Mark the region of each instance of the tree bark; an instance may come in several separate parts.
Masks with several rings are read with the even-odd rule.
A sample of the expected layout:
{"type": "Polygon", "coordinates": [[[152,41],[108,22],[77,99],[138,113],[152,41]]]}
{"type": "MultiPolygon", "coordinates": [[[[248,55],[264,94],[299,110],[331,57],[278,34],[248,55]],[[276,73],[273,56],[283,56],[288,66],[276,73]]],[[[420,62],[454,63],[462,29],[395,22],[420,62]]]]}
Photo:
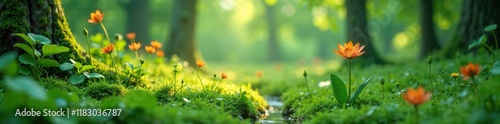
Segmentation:
{"type": "Polygon", "coordinates": [[[367,23],[366,4],[366,0],[347,0],[345,1],[345,5],[347,12],[347,40],[349,41],[353,41],[353,43],[357,43],[358,42],[362,44],[360,45],[365,45],[365,49],[364,50],[365,52],[362,58],[363,58],[365,63],[373,63],[380,64],[384,62],[376,51],[369,34],[368,29],[367,23]]]}
{"type": "Polygon", "coordinates": [[[135,32],[136,36],[135,40],[138,42],[142,42],[144,44],[149,43],[150,40],[149,35],[150,18],[149,5],[149,0],[131,0],[127,3],[122,3],[123,8],[124,7],[127,14],[127,32],[135,32]]]}
{"type": "Polygon", "coordinates": [[[173,55],[177,55],[181,59],[187,61],[191,65],[195,65],[197,58],[195,58],[196,49],[195,48],[195,32],[196,10],[197,0],[174,0],[174,6],[172,16],[172,20],[170,28],[170,32],[168,36],[168,41],[166,46],[164,50],[165,50],[166,56],[171,58],[173,55]]]}
{"type": "MultiPolygon", "coordinates": [[[[0,11],[2,12],[0,15],[0,41],[2,45],[0,45],[0,54],[12,51],[20,51],[12,46],[18,42],[24,42],[19,38],[11,36],[12,33],[32,33],[42,35],[50,39],[52,44],[55,44],[68,47],[71,51],[55,55],[51,57],[60,63],[67,62],[71,59],[81,62],[84,64],[91,64],[87,53],[76,41],[68,26],[61,4],[61,0],[0,0],[0,11]]],[[[117,75],[108,73],[109,67],[95,60],[92,60],[97,69],[97,72],[106,76],[106,78],[110,77],[112,79],[117,76],[107,76],[108,75],[117,75]]],[[[68,76],[69,74],[61,71],[57,68],[46,69],[52,75],[62,77],[68,76]]]]}
{"type": "MultiPolygon", "coordinates": [[[[454,37],[452,40],[447,43],[446,47],[443,51],[443,56],[451,57],[454,53],[459,52],[464,52],[468,51],[468,45],[473,41],[478,39],[482,34],[487,34],[488,38],[488,44],[491,46],[495,44],[491,32],[484,32],[484,28],[489,25],[494,24],[500,25],[500,7],[496,7],[500,5],[500,1],[496,0],[463,0],[462,3],[462,8],[460,20],[454,37]]],[[[496,36],[500,36],[500,30],[497,29],[495,32],[496,36]]]]}
{"type": "Polygon", "coordinates": [[[263,2],[265,6],[266,16],[266,20],[268,24],[267,26],[268,30],[268,58],[269,56],[268,60],[273,61],[277,61],[281,60],[279,51],[280,51],[277,41],[277,36],[276,25],[274,7],[275,9],[274,5],[269,5],[264,2],[263,2]]]}
{"type": "Polygon", "coordinates": [[[420,17],[421,35],[421,44],[420,48],[419,57],[420,59],[425,58],[429,54],[440,48],[438,43],[437,42],[434,29],[433,16],[433,1],[431,0],[420,0],[420,6],[419,4],[420,10],[420,17]]]}

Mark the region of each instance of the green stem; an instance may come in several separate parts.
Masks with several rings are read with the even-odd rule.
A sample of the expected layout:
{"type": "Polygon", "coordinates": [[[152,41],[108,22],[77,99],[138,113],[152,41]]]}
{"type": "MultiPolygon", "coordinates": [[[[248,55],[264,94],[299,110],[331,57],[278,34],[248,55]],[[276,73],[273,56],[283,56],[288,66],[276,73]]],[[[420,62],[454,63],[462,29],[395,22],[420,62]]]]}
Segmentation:
{"type": "Polygon", "coordinates": [[[429,63],[429,77],[428,77],[433,89],[435,89],[434,84],[432,80],[432,73],[431,72],[432,68],[431,70],[432,65],[433,64],[429,63]]]}
{"type": "Polygon", "coordinates": [[[88,50],[90,59],[91,66],[92,64],[93,66],[92,57],[90,46],[90,42],[87,34],[86,37],[87,42],[88,46],[88,50]]]}
{"type": "Polygon", "coordinates": [[[305,83],[308,93],[309,96],[311,94],[308,86],[307,77],[303,77],[305,78],[305,83]]]}
{"type": "Polygon", "coordinates": [[[197,73],[197,76],[199,80],[203,90],[204,89],[205,89],[204,85],[203,85],[200,75],[199,77],[199,73],[201,69],[199,66],[197,73]]]}
{"type": "Polygon", "coordinates": [[[416,124],[419,124],[419,118],[418,105],[415,105],[414,109],[415,107],[415,117],[416,121],[415,119],[416,124]]]}
{"type": "Polygon", "coordinates": [[[218,86],[222,81],[223,80],[222,77],[216,85],[215,84],[214,91],[215,91],[218,86]]]}
{"type": "Polygon", "coordinates": [[[213,78],[212,85],[215,92],[215,84],[216,86],[215,82],[216,78],[215,80],[216,76],[214,76],[213,78]]]}
{"type": "Polygon", "coordinates": [[[137,50],[135,50],[135,53],[137,61],[138,62],[137,65],[141,65],[142,68],[141,62],[140,64],[140,59],[139,59],[137,50]]]}
{"type": "Polygon", "coordinates": [[[474,91],[477,95],[478,93],[478,92],[475,79],[474,76],[471,76],[471,77],[473,84],[474,91]]]}
{"type": "Polygon", "coordinates": [[[118,82],[120,82],[119,79],[118,74],[118,70],[115,63],[113,58],[111,54],[109,54],[112,60],[113,65],[115,69],[116,75],[118,82]]]}
{"type": "MultiPolygon", "coordinates": [[[[111,41],[108,34],[107,30],[102,22],[99,22],[99,23],[105,34],[108,41],[108,42],[112,42],[111,41]]],[[[102,45],[104,46],[104,41],[102,45]]]]}
{"type": "Polygon", "coordinates": [[[349,67],[348,72],[349,77],[348,82],[348,102],[350,100],[351,96],[351,61],[352,60],[348,59],[348,69],[349,67]]]}

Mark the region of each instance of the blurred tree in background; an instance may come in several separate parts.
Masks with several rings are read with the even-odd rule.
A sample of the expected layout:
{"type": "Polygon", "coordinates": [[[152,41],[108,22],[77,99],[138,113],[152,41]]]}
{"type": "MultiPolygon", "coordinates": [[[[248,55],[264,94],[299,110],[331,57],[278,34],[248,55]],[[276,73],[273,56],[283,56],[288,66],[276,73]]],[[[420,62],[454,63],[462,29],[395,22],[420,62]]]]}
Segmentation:
{"type": "Polygon", "coordinates": [[[199,57],[195,57],[195,54],[197,54],[195,38],[195,27],[197,8],[196,10],[197,4],[197,0],[175,0],[172,13],[172,21],[170,27],[170,31],[168,37],[168,41],[165,48],[166,54],[167,57],[171,57],[176,54],[180,59],[187,61],[190,65],[195,65],[197,59],[201,59],[201,54],[198,53],[199,57]]]}
{"type": "Polygon", "coordinates": [[[150,1],[148,0],[120,0],[122,1],[118,1],[118,2],[124,9],[126,13],[126,20],[127,24],[126,25],[126,32],[135,32],[136,36],[135,40],[144,44],[148,43],[152,40],[149,36],[151,22],[150,24],[150,16],[151,16],[149,7],[150,1]]]}

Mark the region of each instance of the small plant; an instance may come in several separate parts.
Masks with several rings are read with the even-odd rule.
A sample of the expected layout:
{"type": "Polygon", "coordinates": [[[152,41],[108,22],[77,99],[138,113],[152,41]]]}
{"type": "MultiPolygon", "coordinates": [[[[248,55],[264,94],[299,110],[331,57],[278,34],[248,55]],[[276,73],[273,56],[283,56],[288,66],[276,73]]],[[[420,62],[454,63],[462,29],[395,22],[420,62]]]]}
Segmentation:
{"type": "MultiPolygon", "coordinates": [[[[214,86],[214,92],[216,89],[216,87],[217,89],[219,85],[222,81],[222,80],[227,78],[227,73],[226,75],[223,71],[223,73],[221,73],[221,78],[217,84],[215,85],[214,86]]],[[[214,81],[216,76],[214,73],[214,81]]]]}
{"type": "Polygon", "coordinates": [[[351,96],[351,59],[355,58],[364,54],[364,50],[363,52],[364,46],[360,46],[358,42],[356,45],[353,45],[352,41],[347,42],[349,43],[344,43],[344,46],[338,44],[338,49],[340,50],[333,50],[334,52],[343,58],[348,60],[348,65],[349,69],[348,72],[349,76],[348,80],[348,93],[347,95],[345,85],[343,82],[340,78],[333,74],[330,75],[333,91],[335,97],[340,104],[344,106],[343,108],[346,108],[346,104],[352,104],[357,98],[364,88],[369,82],[372,78],[372,76],[368,79],[357,88],[355,92],[351,96]]]}
{"type": "Polygon", "coordinates": [[[28,66],[21,66],[19,69],[19,73],[26,75],[31,74],[34,78],[39,79],[42,74],[43,68],[48,67],[58,67],[61,65],[56,60],[48,58],[52,55],[66,52],[70,51],[68,47],[50,44],[51,42],[49,39],[43,36],[30,33],[26,35],[21,33],[15,33],[11,36],[17,36],[23,39],[27,43],[17,43],[13,45],[25,51],[25,54],[21,54],[18,58],[21,63],[28,66]],[[42,44],[41,52],[36,49],[37,44],[42,44]]]}
{"type": "Polygon", "coordinates": [[[303,73],[303,74],[305,82],[305,83],[308,93],[309,96],[311,94],[308,86],[307,79],[307,73],[305,69],[303,73]]]}
{"type": "Polygon", "coordinates": [[[69,82],[74,85],[82,83],[84,80],[85,82],[85,78],[90,78],[88,79],[95,78],[105,78],[102,74],[96,73],[90,73],[86,71],[88,71],[95,68],[95,66],[91,65],[83,65],[79,62],[70,59],[71,63],[69,63],[67,62],[60,65],[59,68],[63,71],[72,70],[70,69],[76,68],[77,72],[76,74],[72,74],[69,79],[69,82]]]}
{"type": "Polygon", "coordinates": [[[199,72],[200,72],[202,67],[205,66],[205,62],[198,60],[197,59],[196,63],[198,67],[197,74],[197,76],[203,89],[205,89],[202,81],[200,75],[199,77],[199,72]]]}
{"type": "Polygon", "coordinates": [[[401,95],[403,96],[402,97],[410,104],[414,106],[415,110],[415,114],[416,124],[419,124],[419,117],[418,106],[426,102],[430,99],[431,95],[431,93],[429,92],[425,92],[425,89],[422,87],[418,87],[418,89],[408,88],[406,93],[401,95]]]}
{"type": "Polygon", "coordinates": [[[480,68],[479,64],[473,64],[469,62],[467,65],[460,67],[460,70],[462,74],[463,78],[463,80],[468,80],[466,79],[471,78],[473,87],[474,88],[474,92],[477,93],[477,82],[475,80],[475,76],[476,76],[480,73],[481,67],[480,68]]]}
{"type": "Polygon", "coordinates": [[[144,60],[142,59],[140,59],[140,61],[138,65],[134,65],[130,63],[126,62],[125,63],[127,69],[124,69],[127,71],[124,71],[127,76],[133,79],[138,80],[143,76],[147,74],[146,70],[142,68],[143,64],[144,64],[144,60]]]}
{"type": "MultiPolygon", "coordinates": [[[[469,50],[473,48],[478,46],[482,46],[486,48],[489,52],[490,54],[494,54],[493,56],[493,60],[496,61],[497,61],[497,56],[491,47],[486,44],[488,37],[484,34],[476,40],[470,43],[468,47],[469,49],[469,50]]],[[[495,31],[497,26],[496,24],[491,24],[493,25],[489,25],[484,28],[484,32],[491,32],[494,38],[497,50],[498,50],[498,42],[496,36],[494,32],[495,31]]]]}

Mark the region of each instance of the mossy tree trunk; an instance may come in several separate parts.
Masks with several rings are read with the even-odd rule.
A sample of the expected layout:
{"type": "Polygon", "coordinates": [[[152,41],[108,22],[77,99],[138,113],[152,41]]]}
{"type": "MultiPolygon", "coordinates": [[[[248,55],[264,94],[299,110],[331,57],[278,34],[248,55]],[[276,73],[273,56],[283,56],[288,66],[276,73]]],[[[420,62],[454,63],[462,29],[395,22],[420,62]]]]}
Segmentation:
{"type": "MultiPolygon", "coordinates": [[[[486,34],[488,37],[488,43],[491,47],[495,45],[493,37],[491,32],[484,32],[484,28],[489,25],[494,24],[500,25],[500,7],[497,7],[500,5],[500,1],[496,0],[463,0],[462,3],[461,15],[455,35],[452,40],[447,43],[445,49],[442,50],[444,56],[451,57],[454,53],[459,52],[464,52],[468,51],[468,45],[475,40],[477,40],[481,35],[486,34]]],[[[500,36],[500,30],[497,29],[495,32],[496,36],[500,36]]]]}
{"type": "MultiPolygon", "coordinates": [[[[18,42],[24,42],[19,38],[11,36],[12,33],[32,33],[42,35],[50,39],[52,44],[56,44],[70,48],[69,52],[58,54],[51,57],[60,63],[69,62],[69,58],[86,64],[90,63],[89,57],[85,51],[76,41],[68,26],[61,4],[61,0],[0,0],[0,43],[1,41],[0,50],[0,54],[12,51],[20,51],[12,46],[18,42]]],[[[47,70],[51,75],[60,76],[67,76],[67,74],[61,72],[57,67],[52,70],[47,70]]],[[[106,71],[110,69],[101,63],[94,60],[94,65],[96,65],[99,72],[106,71]]]]}
{"type": "Polygon", "coordinates": [[[420,14],[420,20],[419,20],[421,28],[421,44],[420,49],[419,58],[426,58],[427,55],[440,48],[435,35],[433,17],[433,1],[431,0],[420,0],[420,6],[419,4],[420,10],[419,8],[420,14]]]}
{"type": "Polygon", "coordinates": [[[365,45],[364,54],[361,58],[363,58],[365,64],[372,63],[384,63],[379,54],[376,52],[375,47],[371,39],[370,35],[368,31],[367,19],[366,4],[366,0],[347,0],[345,1],[345,5],[347,12],[347,35],[348,41],[352,41],[354,43],[358,43],[358,41],[361,45],[365,45]]]}
{"type": "MultiPolygon", "coordinates": [[[[174,7],[172,13],[172,20],[168,37],[168,41],[166,46],[164,49],[167,57],[173,57],[171,56],[176,55],[181,59],[188,62],[191,65],[195,65],[197,58],[195,57],[196,51],[195,36],[195,32],[196,10],[197,0],[174,0],[174,7]]],[[[198,59],[201,59],[201,55],[200,55],[198,59]]]]}

